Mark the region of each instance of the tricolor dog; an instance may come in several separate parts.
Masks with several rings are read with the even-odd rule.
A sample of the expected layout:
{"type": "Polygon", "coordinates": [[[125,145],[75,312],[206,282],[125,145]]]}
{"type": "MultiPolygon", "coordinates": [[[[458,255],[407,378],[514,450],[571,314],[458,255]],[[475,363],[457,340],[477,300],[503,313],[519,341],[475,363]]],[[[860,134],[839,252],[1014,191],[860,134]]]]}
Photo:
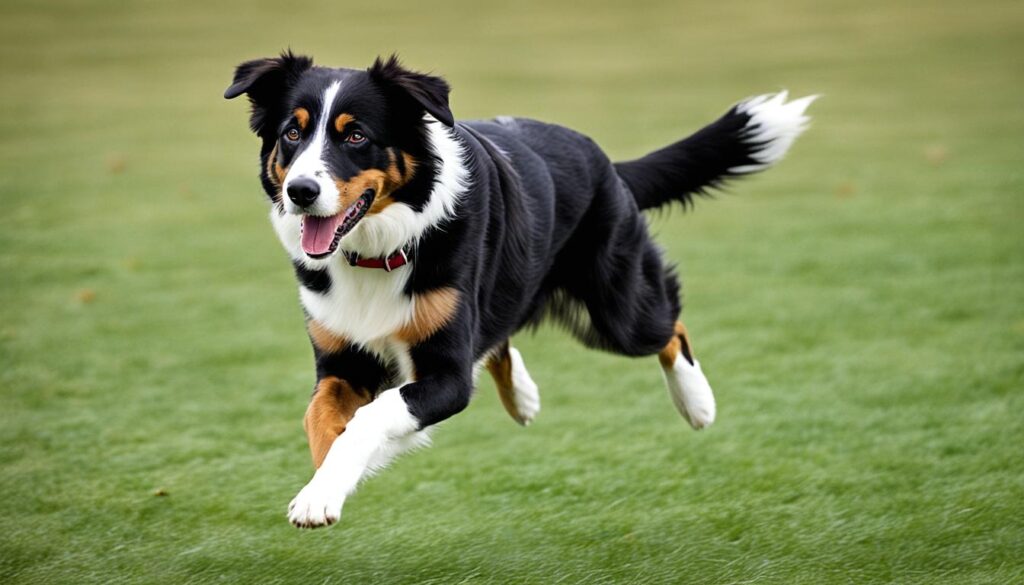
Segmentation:
{"type": "Polygon", "coordinates": [[[225,98],[247,95],[252,105],[250,125],[261,140],[260,177],[270,203],[270,220],[294,267],[316,363],[316,387],[304,421],[316,472],[287,508],[290,521],[298,527],[320,527],[338,521],[345,500],[363,478],[406,449],[424,443],[429,428],[463,410],[470,400],[478,370],[485,366],[493,376],[505,408],[519,424],[530,424],[540,409],[539,395],[519,353],[508,342],[517,330],[550,319],[564,326],[586,346],[629,356],[658,356],[673,404],[695,430],[708,426],[715,419],[715,401],[680,316],[680,283],[649,235],[643,211],[674,202],[690,204],[693,197],[731,178],[763,170],[780,160],[807,123],[804,112],[814,96],[787,102],[786,92],[747,99],[732,107],[723,117],[689,137],[633,161],[613,163],[592,140],[568,128],[519,117],[456,123],[448,104],[449,86],[443,79],[405,69],[393,56],[364,70],[316,67],[310,58],[290,53],[240,64],[225,98]]]}

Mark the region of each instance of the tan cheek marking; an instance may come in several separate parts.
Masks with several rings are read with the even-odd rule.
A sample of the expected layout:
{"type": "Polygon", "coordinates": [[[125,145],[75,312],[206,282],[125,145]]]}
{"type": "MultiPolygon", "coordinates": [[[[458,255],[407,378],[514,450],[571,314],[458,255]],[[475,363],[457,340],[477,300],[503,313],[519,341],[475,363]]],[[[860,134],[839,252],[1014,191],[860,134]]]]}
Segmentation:
{"type": "Polygon", "coordinates": [[[407,154],[402,153],[405,164],[405,173],[400,172],[396,160],[395,150],[390,152],[390,161],[386,170],[376,169],[369,169],[364,171],[347,181],[335,180],[335,184],[339,194],[339,205],[340,209],[346,209],[356,201],[366,189],[373,188],[376,193],[374,201],[367,213],[372,214],[378,213],[394,202],[390,195],[410,180],[414,172],[416,163],[415,159],[407,154]]]}
{"type": "Polygon", "coordinates": [[[280,168],[277,162],[278,146],[276,143],[267,159],[266,169],[267,176],[274,185],[280,188],[281,184],[280,176],[276,170],[280,168]]]}
{"type": "Polygon", "coordinates": [[[381,212],[396,201],[389,197],[385,197],[376,199],[370,209],[367,213],[369,215],[376,214],[381,212]]]}
{"type": "Polygon", "coordinates": [[[276,179],[276,183],[278,187],[282,187],[289,167],[284,167],[280,165],[277,159],[278,149],[278,145],[275,145],[273,152],[273,172],[270,176],[276,179]]]}
{"type": "Polygon", "coordinates": [[[506,410],[514,419],[518,420],[522,418],[515,405],[512,375],[512,363],[507,340],[488,360],[486,366],[494,381],[502,404],[506,410]]]}
{"type": "Polygon", "coordinates": [[[331,332],[325,327],[317,321],[310,319],[307,323],[307,327],[311,340],[318,349],[328,353],[336,353],[344,349],[348,344],[348,340],[331,332]]]}
{"type": "Polygon", "coordinates": [[[310,119],[310,115],[308,111],[304,108],[299,107],[295,109],[293,113],[301,129],[305,130],[308,124],[310,119]]]}
{"type": "Polygon", "coordinates": [[[277,181],[278,185],[284,184],[283,183],[287,173],[287,168],[275,163],[274,169],[277,177],[277,181]]]}
{"type": "Polygon", "coordinates": [[[402,180],[403,184],[409,182],[412,178],[415,172],[417,162],[415,158],[408,154],[403,152],[402,154],[405,170],[402,180]]]}
{"type": "Polygon", "coordinates": [[[336,438],[343,432],[357,409],[371,401],[370,392],[363,390],[356,390],[346,381],[333,376],[321,379],[317,385],[316,391],[308,407],[304,417],[304,428],[307,435],[314,467],[319,468],[336,438]]]}
{"type": "Polygon", "coordinates": [[[339,194],[339,204],[341,209],[346,209],[358,199],[366,189],[373,188],[379,197],[386,192],[385,188],[387,183],[386,174],[382,171],[378,169],[370,169],[364,171],[347,181],[336,180],[335,184],[339,194]]]}
{"type": "Polygon", "coordinates": [[[355,120],[354,116],[347,113],[342,113],[336,117],[335,122],[335,127],[336,131],[340,133],[344,130],[345,126],[355,120]]]}
{"type": "Polygon", "coordinates": [[[399,170],[394,149],[389,154],[390,162],[385,174],[388,183],[386,187],[386,192],[376,198],[368,213],[369,214],[379,213],[396,201],[390,195],[395,191],[403,186],[411,180],[414,174],[416,165],[416,160],[411,156],[406,153],[401,153],[404,163],[404,172],[399,170]]]}
{"type": "Polygon", "coordinates": [[[393,149],[389,149],[388,152],[389,162],[387,167],[384,172],[385,175],[391,185],[402,184],[402,179],[401,175],[398,171],[395,152],[393,149]]]}
{"type": "Polygon", "coordinates": [[[385,183],[383,189],[379,192],[367,214],[374,214],[379,213],[395,201],[389,196],[406,182],[399,171],[396,161],[395,150],[389,150],[389,164],[387,168],[384,172],[385,183]]]}
{"type": "Polygon", "coordinates": [[[450,321],[458,307],[459,297],[459,291],[450,287],[446,287],[425,293],[414,295],[413,299],[414,307],[412,319],[394,333],[396,337],[407,344],[414,345],[428,338],[450,321]]]}

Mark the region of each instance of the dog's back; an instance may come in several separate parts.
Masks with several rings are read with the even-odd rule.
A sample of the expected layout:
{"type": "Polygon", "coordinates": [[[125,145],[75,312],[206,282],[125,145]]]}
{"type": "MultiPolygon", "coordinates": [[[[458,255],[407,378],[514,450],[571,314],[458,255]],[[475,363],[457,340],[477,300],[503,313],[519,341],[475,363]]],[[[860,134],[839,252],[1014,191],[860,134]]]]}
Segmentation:
{"type": "Polygon", "coordinates": [[[681,311],[676,277],[664,267],[659,249],[651,242],[641,211],[674,201],[691,206],[693,199],[727,180],[764,169],[781,159],[808,119],[802,115],[814,96],[786,103],[784,92],[771,96],[760,96],[737,104],[721,118],[691,136],[634,161],[613,164],[593,140],[571,129],[528,119],[503,117],[494,120],[459,124],[478,151],[476,165],[491,168],[499,180],[477,196],[489,198],[490,226],[508,237],[495,238],[502,261],[486,263],[502,286],[497,288],[498,313],[511,310],[500,290],[512,287],[517,298],[528,297],[527,310],[517,315],[519,325],[551,316],[589,346],[627,355],[647,355],[658,352],[673,334],[675,317],[681,311]],[[502,279],[500,274],[516,274],[514,279],[502,279]],[[496,193],[502,193],[501,201],[493,201],[496,193]]]}

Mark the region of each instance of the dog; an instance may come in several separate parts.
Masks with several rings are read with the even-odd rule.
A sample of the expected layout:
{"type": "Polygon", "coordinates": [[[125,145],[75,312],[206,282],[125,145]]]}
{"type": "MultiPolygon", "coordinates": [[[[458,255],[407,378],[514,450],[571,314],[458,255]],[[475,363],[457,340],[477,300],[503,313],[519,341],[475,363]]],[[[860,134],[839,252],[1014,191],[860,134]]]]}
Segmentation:
{"type": "Polygon", "coordinates": [[[287,516],[294,526],[312,528],[337,523],[346,498],[363,478],[402,452],[426,443],[429,429],[467,407],[479,371],[485,366],[494,377],[503,405],[519,424],[529,424],[541,408],[537,387],[509,339],[517,331],[549,319],[562,325],[586,346],[627,356],[658,356],[671,399],[681,415],[696,430],[715,421],[715,400],[680,315],[680,283],[649,235],[643,211],[676,202],[686,205],[729,179],[760,171],[780,161],[809,121],[804,112],[816,96],[789,101],[785,92],[751,98],[734,105],[724,116],[689,137],[633,161],[612,163],[592,139],[567,128],[523,118],[500,117],[489,121],[456,122],[449,106],[449,85],[443,78],[406,69],[395,56],[379,58],[366,70],[323,68],[289,50],[279,56],[240,63],[224,96],[229,99],[246,94],[251,104],[250,127],[260,139],[260,180],[269,199],[271,223],[293,264],[315,358],[317,382],[303,421],[316,473],[289,504],[287,516]]]}

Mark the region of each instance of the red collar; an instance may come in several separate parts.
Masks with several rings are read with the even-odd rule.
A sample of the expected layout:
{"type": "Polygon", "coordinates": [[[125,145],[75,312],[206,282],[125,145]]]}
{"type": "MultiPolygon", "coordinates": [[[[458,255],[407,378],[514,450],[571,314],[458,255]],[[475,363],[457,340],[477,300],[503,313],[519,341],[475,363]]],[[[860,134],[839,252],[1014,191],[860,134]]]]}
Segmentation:
{"type": "Polygon", "coordinates": [[[368,268],[384,269],[385,271],[390,272],[397,268],[410,263],[409,256],[404,248],[387,257],[367,258],[362,258],[356,253],[345,252],[344,254],[350,265],[368,268]]]}

